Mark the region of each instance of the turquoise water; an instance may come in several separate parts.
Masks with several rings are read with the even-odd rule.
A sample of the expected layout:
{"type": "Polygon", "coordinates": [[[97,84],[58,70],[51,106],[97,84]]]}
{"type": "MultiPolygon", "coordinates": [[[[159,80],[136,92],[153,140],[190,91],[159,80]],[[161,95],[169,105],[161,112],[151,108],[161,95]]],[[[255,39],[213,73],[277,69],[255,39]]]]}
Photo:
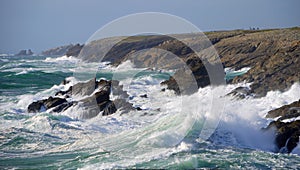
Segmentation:
{"type": "MultiPolygon", "coordinates": [[[[191,135],[185,138],[179,143],[175,145],[168,145],[168,140],[161,131],[169,130],[174,131],[180,127],[189,124],[182,121],[187,116],[176,115],[178,98],[170,93],[162,94],[160,90],[159,82],[168,78],[171,73],[163,73],[149,70],[120,72],[118,77],[126,83],[126,76],[135,75],[135,80],[129,88],[130,95],[133,96],[132,102],[144,107],[150,116],[133,116],[144,113],[133,113],[129,116],[116,115],[105,117],[97,117],[90,120],[81,120],[72,115],[78,114],[79,110],[74,109],[71,113],[52,114],[47,112],[32,114],[26,113],[26,108],[29,103],[35,100],[52,95],[63,87],[59,85],[62,80],[73,75],[78,63],[77,59],[69,60],[57,60],[42,56],[34,56],[32,57],[0,57],[0,151],[0,169],[8,169],[12,168],[23,169],[99,169],[122,168],[156,168],[179,169],[207,168],[224,169],[283,169],[288,168],[297,169],[300,165],[300,157],[295,154],[283,154],[273,153],[272,150],[247,145],[240,141],[235,145],[233,141],[235,132],[229,130],[242,129],[241,124],[236,128],[226,129],[226,133],[221,132],[221,137],[216,137],[206,141],[197,140],[195,136],[191,135]],[[150,97],[146,99],[142,99],[137,96],[146,92],[150,97]],[[161,114],[156,111],[157,107],[161,108],[161,114]],[[163,142],[167,145],[159,145],[163,142]]],[[[80,66],[87,72],[96,72],[98,78],[102,77],[108,79],[112,79],[113,73],[107,69],[99,68],[96,62],[80,66]]],[[[209,102],[205,97],[208,90],[204,89],[198,93],[203,95],[203,102],[209,102]]],[[[191,133],[197,129],[191,129],[186,133],[191,133]]],[[[240,106],[237,102],[231,106],[240,106]]],[[[231,78],[237,75],[226,75],[231,78]]],[[[265,101],[270,101],[266,97],[265,101]]],[[[240,75],[241,73],[233,73],[240,75]]]]}

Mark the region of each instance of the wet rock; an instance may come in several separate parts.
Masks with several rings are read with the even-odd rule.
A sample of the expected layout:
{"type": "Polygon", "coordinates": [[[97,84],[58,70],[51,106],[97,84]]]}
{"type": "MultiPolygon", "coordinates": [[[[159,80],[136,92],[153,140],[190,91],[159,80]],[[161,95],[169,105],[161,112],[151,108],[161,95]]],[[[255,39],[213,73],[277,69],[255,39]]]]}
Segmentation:
{"type": "Polygon", "coordinates": [[[122,110],[123,112],[127,112],[131,110],[135,110],[134,109],[131,103],[127,102],[126,99],[116,99],[113,101],[116,108],[122,110]]]}
{"type": "Polygon", "coordinates": [[[27,111],[30,113],[40,112],[42,107],[44,107],[43,101],[37,101],[32,103],[27,107],[27,111]]]}
{"type": "Polygon", "coordinates": [[[76,102],[65,102],[57,106],[53,109],[53,112],[62,112],[66,110],[70,107],[78,103],[76,102]]]}
{"type": "Polygon", "coordinates": [[[126,92],[123,88],[123,85],[120,85],[120,82],[116,80],[112,80],[112,93],[113,95],[119,97],[117,98],[121,98],[125,99],[130,97],[129,96],[127,92],[127,90],[126,92]]]}
{"type": "Polygon", "coordinates": [[[114,102],[110,101],[109,101],[107,102],[106,103],[106,104],[102,112],[102,115],[105,116],[110,115],[116,112],[117,111],[117,107],[116,109],[114,102]]]}
{"type": "Polygon", "coordinates": [[[140,95],[141,98],[148,98],[147,94],[142,94],[144,95],[140,95]]]}
{"type": "Polygon", "coordinates": [[[298,121],[289,122],[283,123],[285,122],[278,121],[274,121],[270,123],[269,127],[275,127],[276,129],[276,134],[275,143],[278,149],[278,152],[285,153],[290,153],[297,145],[299,141],[300,131],[300,120],[296,120],[298,121]]]}
{"type": "Polygon", "coordinates": [[[32,103],[28,106],[27,110],[29,113],[36,112],[40,112],[57,106],[67,102],[67,100],[62,98],[55,97],[51,97],[51,96],[47,99],[46,99],[38,101],[32,103]]]}
{"type": "Polygon", "coordinates": [[[251,93],[250,89],[247,87],[237,87],[237,88],[233,90],[229,93],[228,92],[227,96],[231,96],[235,97],[239,99],[243,99],[250,95],[251,93]]]}
{"type": "Polygon", "coordinates": [[[300,108],[294,106],[298,106],[300,102],[300,100],[273,110],[268,113],[267,117],[276,117],[281,116],[280,118],[275,121],[271,122],[268,127],[268,128],[273,127],[275,127],[276,131],[276,135],[275,142],[278,148],[278,152],[286,153],[290,153],[297,145],[299,141],[300,131],[300,120],[294,120],[296,121],[291,120],[291,118],[296,118],[300,116],[300,108]],[[289,121],[285,122],[283,121],[287,119],[290,119],[289,121]]]}
{"type": "Polygon", "coordinates": [[[101,112],[103,116],[109,115],[114,113],[118,110],[122,110],[123,113],[134,109],[131,103],[127,102],[128,95],[126,91],[122,90],[123,87],[119,85],[119,81],[114,81],[115,85],[114,89],[118,90],[115,96],[118,98],[113,101],[110,100],[110,97],[112,85],[112,81],[103,80],[97,81],[95,79],[91,79],[90,81],[78,83],[73,86],[71,86],[68,90],[64,91],[59,91],[54,95],[59,97],[50,97],[47,99],[41,100],[31,103],[28,107],[28,112],[38,112],[45,111],[51,108],[53,112],[62,112],[68,109],[73,106],[77,105],[83,108],[83,112],[86,112],[80,117],[85,118],[91,118],[97,116],[101,112]],[[78,101],[68,101],[65,99],[73,95],[83,97],[83,98],[78,101]]]}
{"type": "Polygon", "coordinates": [[[79,96],[85,96],[90,95],[94,92],[96,84],[96,79],[94,79],[96,78],[92,79],[86,82],[82,82],[75,84],[72,88],[72,95],[79,96]]]}
{"type": "Polygon", "coordinates": [[[67,98],[71,97],[69,96],[72,95],[72,85],[68,90],[64,91],[59,91],[55,93],[55,96],[65,96],[67,98]]]}
{"type": "Polygon", "coordinates": [[[279,108],[269,111],[267,115],[266,114],[266,118],[275,118],[279,116],[281,116],[281,119],[291,118],[292,117],[296,117],[300,116],[300,100],[296,101],[288,105],[285,105],[279,108]]]}
{"type": "Polygon", "coordinates": [[[142,108],[138,107],[134,108],[138,111],[144,110],[142,108]]]}

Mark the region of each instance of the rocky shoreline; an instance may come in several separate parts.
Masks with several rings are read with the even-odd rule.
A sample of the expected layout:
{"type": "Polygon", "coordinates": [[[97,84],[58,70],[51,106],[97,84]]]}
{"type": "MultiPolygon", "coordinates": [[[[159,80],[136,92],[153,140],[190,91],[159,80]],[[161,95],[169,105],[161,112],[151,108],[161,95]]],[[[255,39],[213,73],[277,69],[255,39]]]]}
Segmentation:
{"type": "MultiPolygon", "coordinates": [[[[283,91],[287,90],[295,83],[300,81],[300,27],[282,29],[249,31],[245,30],[223,31],[205,33],[211,42],[211,44],[202,48],[208,48],[213,46],[217,51],[224,67],[229,67],[235,70],[247,67],[251,69],[244,74],[226,82],[228,83],[235,83],[246,82],[251,83],[250,88],[240,87],[231,92],[229,95],[233,95],[242,100],[247,96],[260,97],[266,96],[267,92],[276,90],[283,91]]],[[[114,65],[118,65],[124,61],[128,60],[137,65],[151,68],[155,66],[159,66],[164,69],[174,68],[177,63],[170,59],[170,62],[166,63],[160,60],[161,54],[154,52],[143,54],[137,58],[129,58],[136,51],[150,48],[154,48],[166,50],[174,54],[183,60],[191,71],[191,73],[196,80],[198,88],[207,86],[211,84],[207,71],[202,61],[196,55],[194,51],[181,42],[168,36],[138,36],[136,37],[130,37],[115,45],[102,59],[96,56],[103,56],[102,52],[112,40],[107,39],[95,41],[83,46],[77,45],[72,52],[72,56],[77,56],[82,48],[89,48],[90,56],[87,52],[81,59],[88,62],[95,61],[107,61],[114,65]]],[[[271,111],[267,114],[267,118],[272,118],[275,120],[270,123],[269,128],[276,127],[276,137],[275,142],[278,147],[278,152],[289,153],[296,147],[299,141],[300,129],[300,120],[296,118],[300,117],[300,100],[271,111]],[[290,122],[283,121],[290,118],[290,122]],[[279,116],[282,116],[276,120],[274,119],[279,116]]],[[[28,112],[35,112],[44,109],[49,109],[54,108],[53,111],[62,111],[79,102],[87,104],[90,100],[89,97],[73,103],[66,101],[71,90],[74,95],[74,87],[67,91],[58,92],[55,97],[53,97],[32,103],[28,108],[28,112]]],[[[97,98],[97,105],[102,113],[102,115],[108,115],[115,112],[118,101],[111,101],[109,98],[109,90],[112,82],[103,80],[99,82],[93,80],[92,82],[96,84],[92,91],[102,86],[105,90],[100,90],[93,94],[93,98],[97,98]]],[[[185,78],[186,73],[179,68],[171,78],[161,83],[169,89],[174,90],[176,94],[190,94],[195,92],[195,89],[190,90],[189,83],[190,81],[185,78]],[[182,85],[188,90],[179,89],[177,82],[179,80],[186,83],[182,85]]],[[[134,109],[127,101],[118,102],[133,110],[134,109]]],[[[188,37],[194,37],[191,33],[188,37]]]]}
{"type": "MultiPolygon", "coordinates": [[[[128,96],[127,92],[123,90],[122,85],[119,85],[119,82],[115,80],[111,81],[102,79],[98,81],[96,79],[92,79],[86,82],[81,82],[69,87],[69,89],[65,91],[58,91],[53,97],[51,96],[46,99],[39,100],[31,103],[27,108],[27,112],[32,113],[47,111],[59,113],[65,111],[71,107],[80,106],[84,111],[80,118],[87,119],[92,118],[96,116],[100,113],[104,116],[110,115],[116,112],[118,109],[127,112],[131,110],[139,110],[139,108],[134,108],[131,103],[127,102],[126,99],[128,96]],[[110,98],[111,91],[114,91],[117,97],[118,98],[112,101],[110,98]],[[82,98],[76,101],[72,99],[76,96],[80,96],[82,98]]],[[[67,85],[69,82],[65,80],[61,84],[67,85]]]]}

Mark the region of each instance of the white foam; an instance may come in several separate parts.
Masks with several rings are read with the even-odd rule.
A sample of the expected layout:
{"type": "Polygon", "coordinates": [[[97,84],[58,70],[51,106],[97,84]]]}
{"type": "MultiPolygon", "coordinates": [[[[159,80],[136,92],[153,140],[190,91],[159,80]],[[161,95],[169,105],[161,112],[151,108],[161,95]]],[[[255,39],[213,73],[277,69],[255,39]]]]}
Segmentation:
{"type": "Polygon", "coordinates": [[[45,62],[67,62],[76,63],[81,61],[81,60],[75,57],[71,56],[67,57],[69,56],[63,55],[65,56],[57,57],[58,58],[47,57],[45,60],[45,62]]]}

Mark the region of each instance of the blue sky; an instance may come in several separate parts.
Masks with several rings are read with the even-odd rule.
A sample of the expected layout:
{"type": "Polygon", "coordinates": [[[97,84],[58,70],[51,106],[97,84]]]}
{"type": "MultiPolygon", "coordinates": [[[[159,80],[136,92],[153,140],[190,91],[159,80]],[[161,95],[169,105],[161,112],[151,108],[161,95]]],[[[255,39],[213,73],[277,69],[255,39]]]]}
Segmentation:
{"type": "Polygon", "coordinates": [[[40,52],[46,49],[62,45],[73,43],[83,43],[97,30],[107,23],[122,16],[139,12],[161,12],[173,14],[186,19],[191,22],[204,31],[242,29],[249,29],[249,27],[270,28],[279,28],[300,26],[300,14],[299,10],[300,4],[300,0],[205,0],[153,0],[149,1],[141,0],[109,0],[105,1],[97,0],[0,0],[0,21],[1,25],[0,30],[0,53],[15,53],[21,49],[27,49],[31,48],[34,52],[40,52]]]}

